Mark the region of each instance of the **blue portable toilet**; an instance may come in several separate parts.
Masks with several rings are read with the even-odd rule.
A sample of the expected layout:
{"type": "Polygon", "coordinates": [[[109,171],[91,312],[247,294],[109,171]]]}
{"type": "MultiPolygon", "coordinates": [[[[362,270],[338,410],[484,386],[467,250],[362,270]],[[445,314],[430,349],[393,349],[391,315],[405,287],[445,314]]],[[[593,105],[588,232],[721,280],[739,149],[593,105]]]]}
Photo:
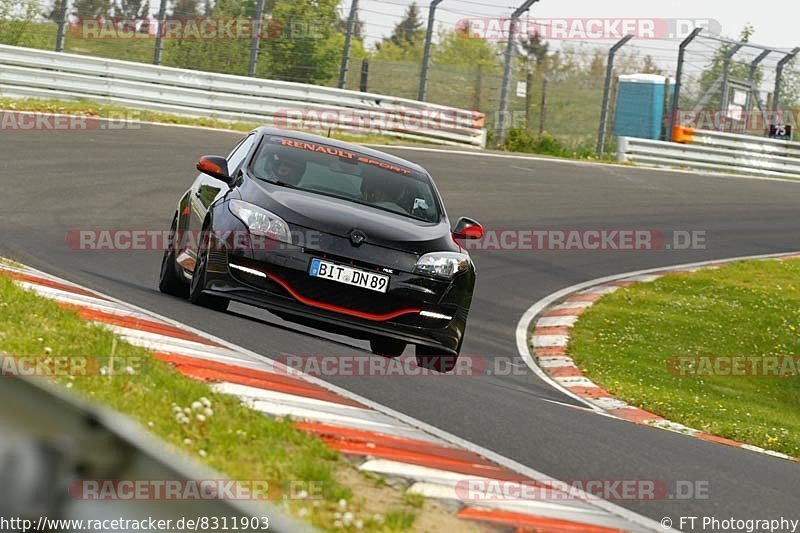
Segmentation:
{"type": "Polygon", "coordinates": [[[666,77],[653,74],[633,74],[619,76],[614,119],[613,135],[651,139],[656,140],[660,138],[664,111],[665,85],[666,77]]]}

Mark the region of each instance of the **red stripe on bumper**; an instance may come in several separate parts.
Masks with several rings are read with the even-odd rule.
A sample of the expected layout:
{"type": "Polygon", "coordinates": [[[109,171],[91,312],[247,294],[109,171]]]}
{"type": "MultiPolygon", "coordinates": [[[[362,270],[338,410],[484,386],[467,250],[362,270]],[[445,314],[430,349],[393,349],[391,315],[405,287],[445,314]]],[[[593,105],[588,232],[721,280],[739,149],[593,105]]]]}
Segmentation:
{"type": "Polygon", "coordinates": [[[407,314],[418,314],[422,309],[414,308],[403,309],[389,313],[383,314],[374,314],[350,309],[343,307],[314,300],[303,296],[294,291],[290,285],[278,276],[267,272],[267,277],[281,286],[294,298],[298,301],[309,306],[325,310],[348,315],[372,321],[386,321],[407,314]]]}

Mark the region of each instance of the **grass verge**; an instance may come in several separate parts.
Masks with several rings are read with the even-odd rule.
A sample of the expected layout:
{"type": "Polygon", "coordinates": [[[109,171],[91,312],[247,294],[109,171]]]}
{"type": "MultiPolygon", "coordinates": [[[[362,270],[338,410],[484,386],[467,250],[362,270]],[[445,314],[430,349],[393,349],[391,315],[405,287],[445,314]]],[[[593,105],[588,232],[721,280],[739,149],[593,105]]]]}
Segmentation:
{"type": "MultiPolygon", "coordinates": [[[[193,117],[153,111],[136,109],[112,104],[104,104],[85,99],[75,101],[54,99],[21,99],[2,97],[0,101],[0,110],[86,116],[96,118],[109,118],[118,121],[126,120],[178,125],[207,127],[217,129],[248,132],[264,124],[254,122],[233,122],[207,117],[193,117]]],[[[343,141],[365,144],[387,145],[393,142],[403,142],[399,139],[397,140],[374,134],[351,134],[331,129],[330,137],[343,141]]],[[[420,141],[416,142],[422,144],[427,144],[420,141]]]]}
{"type": "MultiPolygon", "coordinates": [[[[797,356],[800,352],[800,260],[771,260],[733,263],[718,269],[667,275],[654,282],[635,284],[605,296],[581,315],[572,332],[568,352],[588,377],[621,399],[671,420],[706,432],[800,457],[800,376],[789,367],[787,372],[765,375],[723,375],[741,373],[722,360],[722,366],[704,356],[753,356],[757,366],[772,356],[797,356]],[[676,363],[675,356],[684,356],[697,363],[676,363]]],[[[748,359],[746,370],[752,366],[748,359]]]]}
{"type": "Polygon", "coordinates": [[[150,352],[123,342],[107,329],[84,321],[74,312],[20,288],[7,277],[0,274],[0,351],[13,356],[64,357],[86,361],[85,370],[52,379],[92,402],[103,404],[133,418],[177,451],[189,454],[232,479],[270,482],[270,494],[282,508],[322,529],[380,531],[457,529],[462,530],[480,530],[477,526],[458,519],[434,502],[414,499],[374,476],[363,475],[320,440],[296,429],[290,421],[269,418],[244,406],[234,397],[214,393],[208,385],[189,379],[153,357],[150,352]],[[188,422],[178,422],[184,415],[188,422]]]}

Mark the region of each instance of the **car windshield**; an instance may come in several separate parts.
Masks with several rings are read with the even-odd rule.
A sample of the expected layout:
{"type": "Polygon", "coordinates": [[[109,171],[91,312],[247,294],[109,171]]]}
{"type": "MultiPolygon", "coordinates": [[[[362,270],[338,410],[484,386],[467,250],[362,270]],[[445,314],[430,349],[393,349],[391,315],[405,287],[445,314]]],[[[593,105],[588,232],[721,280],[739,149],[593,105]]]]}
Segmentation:
{"type": "Polygon", "coordinates": [[[440,215],[439,206],[429,177],[419,171],[349,150],[313,142],[282,137],[266,136],[250,168],[257,178],[282,185],[345,199],[427,222],[438,222],[440,215]]]}

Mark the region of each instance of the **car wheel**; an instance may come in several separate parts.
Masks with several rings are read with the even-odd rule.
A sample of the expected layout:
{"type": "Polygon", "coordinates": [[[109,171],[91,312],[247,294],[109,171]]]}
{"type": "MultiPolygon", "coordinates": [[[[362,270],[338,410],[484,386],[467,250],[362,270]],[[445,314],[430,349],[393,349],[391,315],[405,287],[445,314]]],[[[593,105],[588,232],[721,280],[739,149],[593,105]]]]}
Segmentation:
{"type": "Polygon", "coordinates": [[[189,291],[189,300],[194,304],[218,311],[223,311],[227,310],[229,303],[228,299],[211,295],[205,294],[201,291],[205,285],[206,273],[206,267],[208,259],[208,249],[210,246],[210,242],[202,243],[198,250],[196,263],[189,291]]]}
{"type": "Polygon", "coordinates": [[[415,350],[416,359],[418,366],[441,373],[446,373],[450,372],[454,369],[459,356],[458,354],[442,354],[439,350],[423,345],[416,345],[415,350]]]}
{"type": "Polygon", "coordinates": [[[370,340],[370,346],[371,350],[374,354],[392,358],[399,357],[405,350],[407,343],[402,341],[385,337],[375,337],[370,340]]]}
{"type": "Polygon", "coordinates": [[[189,289],[189,284],[182,278],[178,272],[178,266],[176,262],[175,249],[175,245],[177,226],[177,221],[174,219],[170,231],[170,242],[169,246],[164,252],[160,271],[159,286],[159,290],[163,293],[184,298],[188,297],[189,289]]]}

